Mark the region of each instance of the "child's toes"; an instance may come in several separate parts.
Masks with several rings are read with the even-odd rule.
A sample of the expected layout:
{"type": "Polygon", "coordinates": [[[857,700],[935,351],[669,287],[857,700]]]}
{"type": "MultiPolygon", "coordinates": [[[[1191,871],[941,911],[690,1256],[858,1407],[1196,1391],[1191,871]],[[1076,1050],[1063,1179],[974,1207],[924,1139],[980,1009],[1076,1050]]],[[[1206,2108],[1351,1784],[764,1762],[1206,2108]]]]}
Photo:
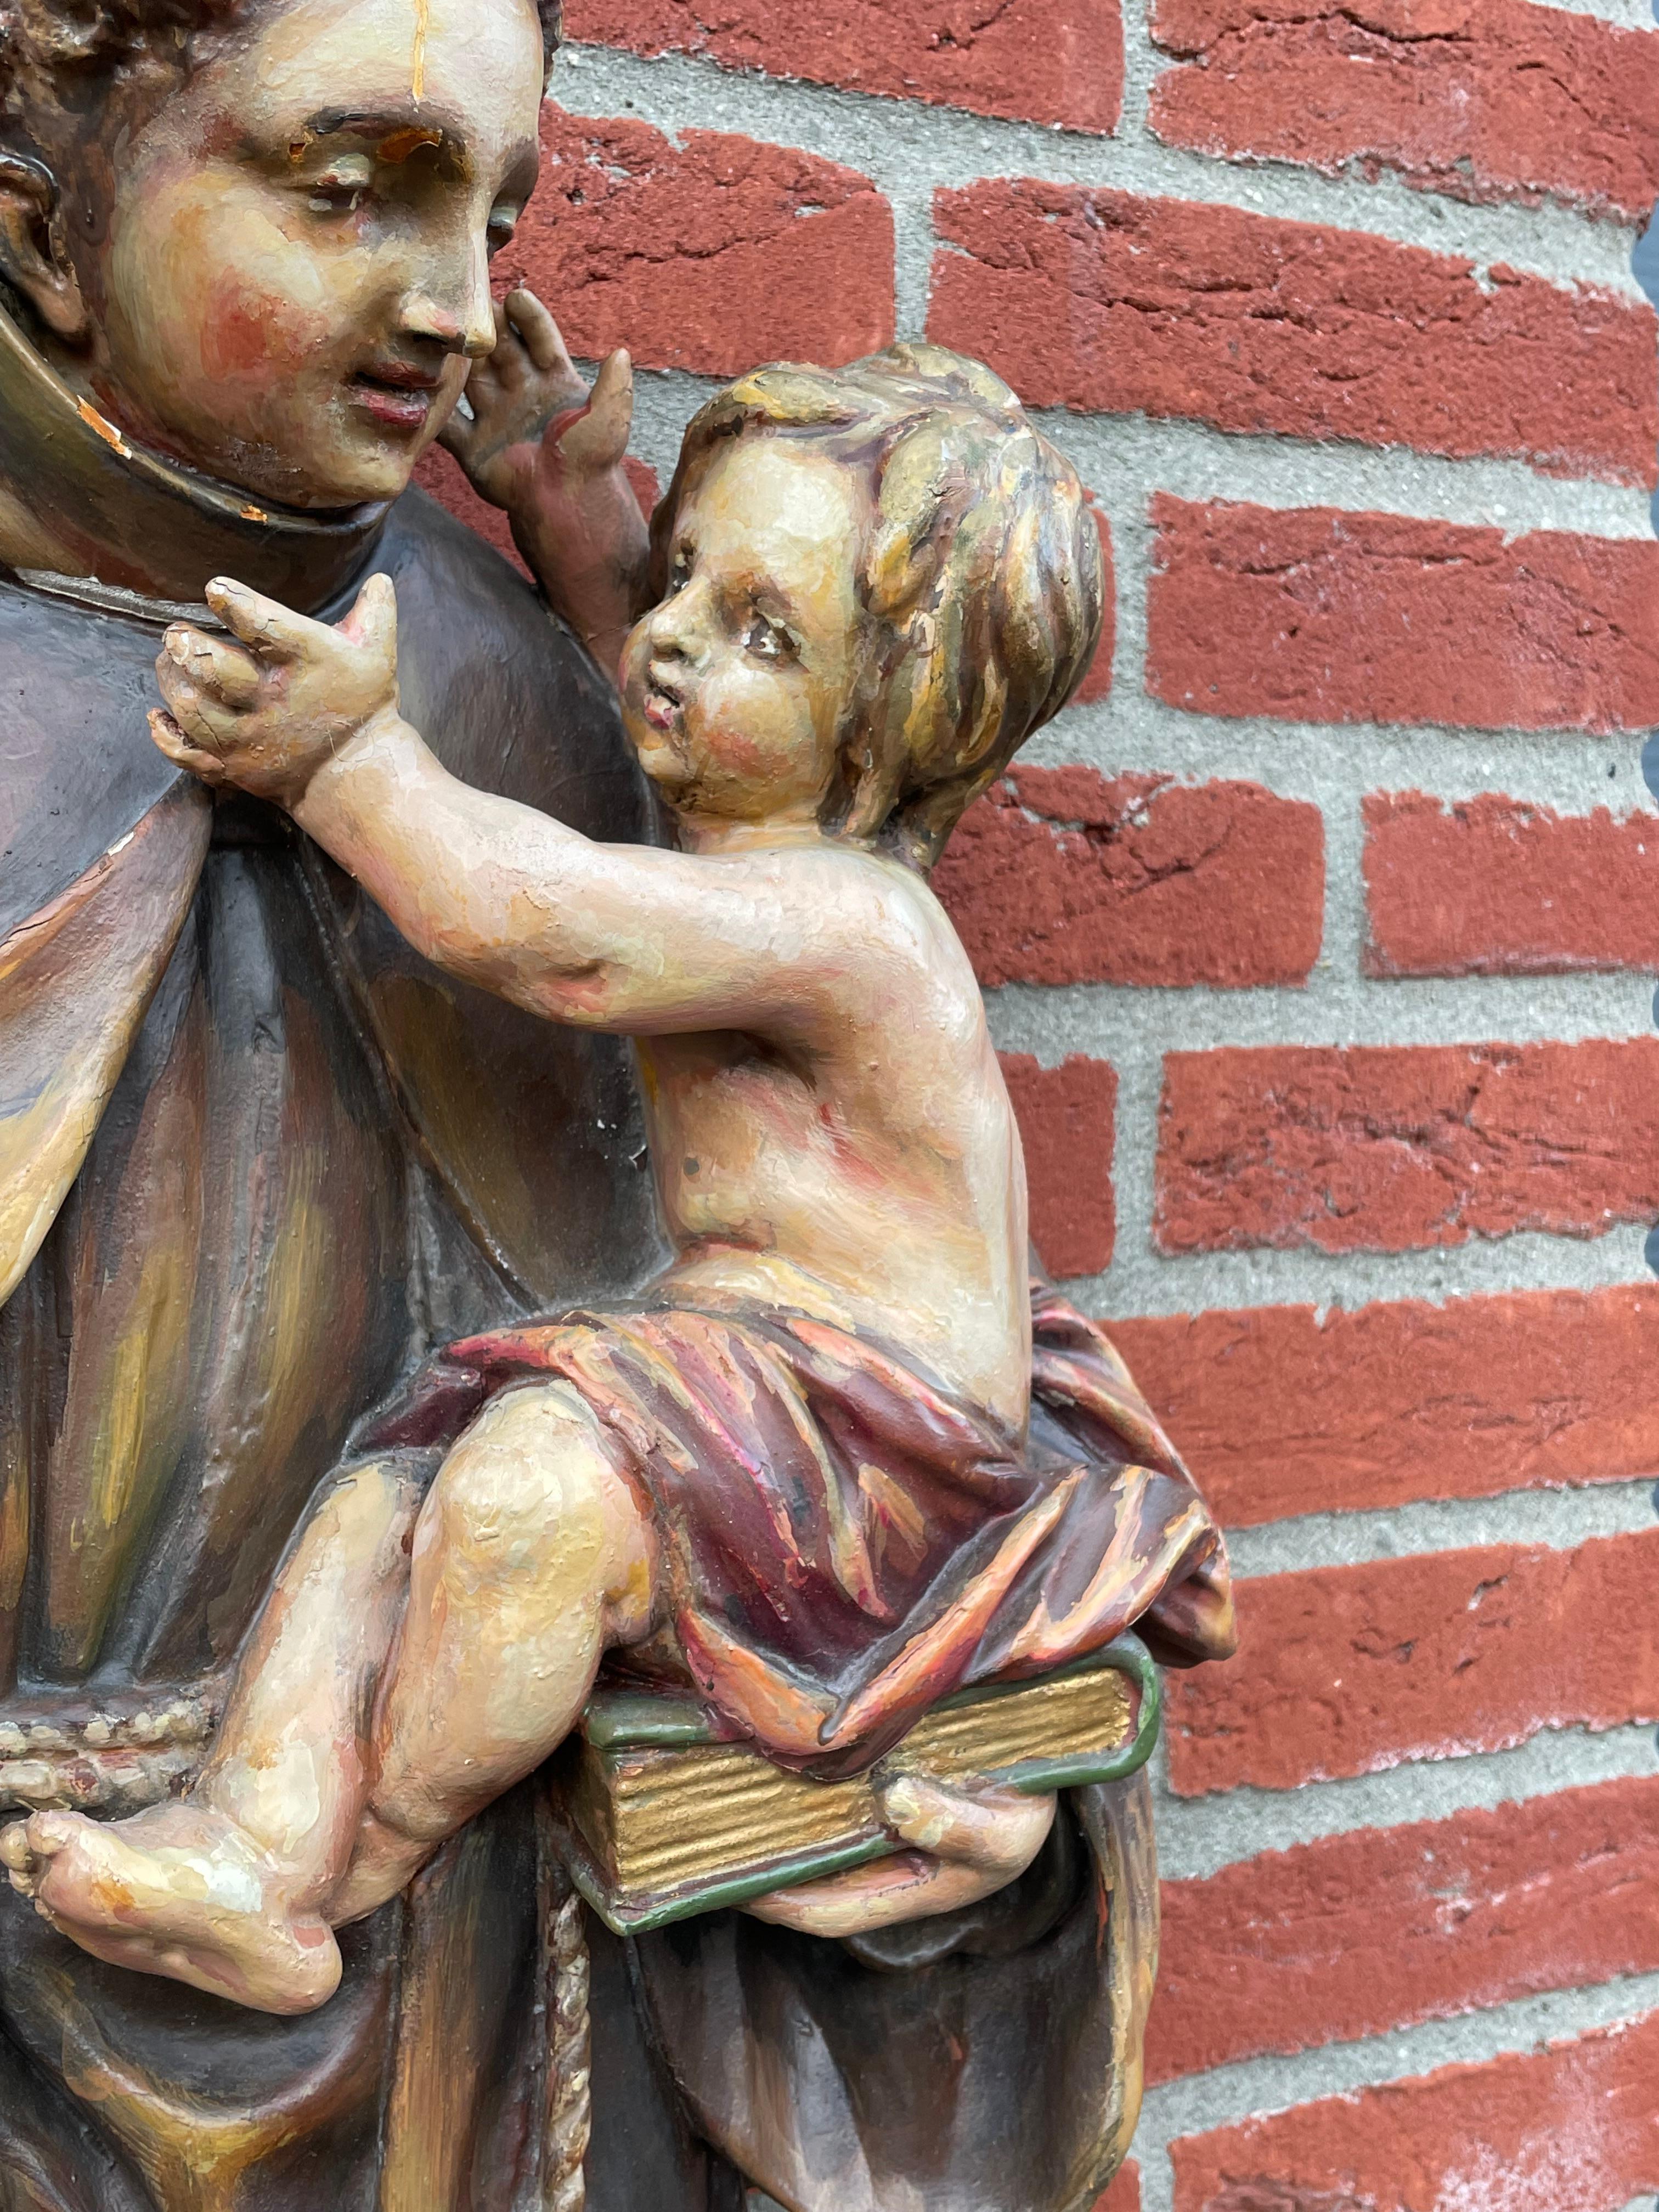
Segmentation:
{"type": "Polygon", "coordinates": [[[19,1821],[0,1831],[0,1863],[5,1866],[11,1887],[21,1895],[33,1897],[36,1861],[29,1843],[27,1823],[19,1821]]]}
{"type": "Polygon", "coordinates": [[[59,1812],[47,1811],[33,1815],[26,1825],[28,1846],[36,1863],[54,1857],[76,1839],[88,1825],[82,1816],[59,1812]]]}

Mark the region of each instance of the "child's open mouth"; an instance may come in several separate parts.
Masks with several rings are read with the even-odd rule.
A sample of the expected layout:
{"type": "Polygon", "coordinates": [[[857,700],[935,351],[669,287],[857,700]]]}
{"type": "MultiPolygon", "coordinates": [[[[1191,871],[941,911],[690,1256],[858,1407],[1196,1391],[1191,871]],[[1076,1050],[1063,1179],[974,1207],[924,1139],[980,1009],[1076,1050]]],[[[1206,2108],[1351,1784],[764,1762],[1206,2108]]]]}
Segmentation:
{"type": "Polygon", "coordinates": [[[643,703],[643,717],[652,726],[666,732],[678,729],[683,712],[683,701],[677,691],[653,673],[649,678],[643,703]]]}

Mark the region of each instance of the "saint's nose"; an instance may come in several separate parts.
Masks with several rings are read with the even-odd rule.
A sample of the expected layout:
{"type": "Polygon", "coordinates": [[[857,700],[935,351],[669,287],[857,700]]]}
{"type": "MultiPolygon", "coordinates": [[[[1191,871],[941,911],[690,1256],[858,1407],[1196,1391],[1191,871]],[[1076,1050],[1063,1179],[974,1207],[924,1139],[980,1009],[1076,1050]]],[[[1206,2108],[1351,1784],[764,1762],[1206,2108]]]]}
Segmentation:
{"type": "Polygon", "coordinates": [[[429,282],[411,286],[404,301],[402,319],[407,335],[439,344],[444,351],[477,359],[487,356],[495,349],[496,329],[486,252],[481,247],[463,253],[449,283],[438,281],[438,272],[428,272],[429,282]]]}

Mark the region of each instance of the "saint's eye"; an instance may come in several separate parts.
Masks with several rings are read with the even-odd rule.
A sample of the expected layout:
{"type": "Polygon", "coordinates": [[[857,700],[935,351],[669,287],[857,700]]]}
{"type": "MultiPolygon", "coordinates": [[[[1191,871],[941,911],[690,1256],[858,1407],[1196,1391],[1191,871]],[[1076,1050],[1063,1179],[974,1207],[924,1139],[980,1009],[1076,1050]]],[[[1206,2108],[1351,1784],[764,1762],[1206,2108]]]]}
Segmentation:
{"type": "Polygon", "coordinates": [[[487,226],[486,237],[487,252],[492,258],[511,242],[515,234],[520,213],[516,209],[504,209],[493,211],[487,226]]]}
{"type": "Polygon", "coordinates": [[[760,611],[755,611],[751,615],[744,639],[744,648],[755,658],[769,661],[779,661],[788,656],[792,650],[792,642],[787,632],[779,625],[760,611]]]}

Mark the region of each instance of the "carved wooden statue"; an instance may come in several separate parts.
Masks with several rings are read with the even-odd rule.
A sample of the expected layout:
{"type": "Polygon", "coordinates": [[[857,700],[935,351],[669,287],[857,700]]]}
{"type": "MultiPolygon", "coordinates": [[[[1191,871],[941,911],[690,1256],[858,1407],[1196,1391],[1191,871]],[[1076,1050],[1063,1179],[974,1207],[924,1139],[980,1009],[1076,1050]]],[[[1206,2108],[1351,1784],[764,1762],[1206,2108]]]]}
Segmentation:
{"type": "Polygon", "coordinates": [[[750,2186],[801,2212],[1088,2207],[1127,2147],[1157,1940],[1151,1839],[1139,1780],[1053,1795],[878,1778],[880,1856],[623,1941],[572,1896],[544,1764],[605,1675],[694,1701],[714,1732],[827,1786],[869,1770],[961,1686],[1049,1675],[1135,1626],[1166,1661],[1222,1654],[1231,1630],[1219,1540],[1157,1425],[1098,1332],[1027,1275],[1019,1149],[970,974],[924,878],[957,815],[1077,680],[1098,621],[1098,556],[1073,476],[988,372],[922,348],[843,372],[758,371],[705,408],[645,550],[624,478],[626,362],[586,394],[533,301],[491,307],[487,258],[529,195],[550,20],[525,0],[134,0],[106,8],[0,0],[0,664],[8,682],[0,820],[0,1790],[12,1887],[0,1903],[0,2200],[60,2212],[540,2206],[736,2212],[750,2186]],[[450,438],[592,657],[525,584],[405,483],[485,356],[450,438]],[[635,760],[667,805],[678,849],[659,845],[635,760]],[[146,730],[156,650],[170,714],[146,730]]]}

